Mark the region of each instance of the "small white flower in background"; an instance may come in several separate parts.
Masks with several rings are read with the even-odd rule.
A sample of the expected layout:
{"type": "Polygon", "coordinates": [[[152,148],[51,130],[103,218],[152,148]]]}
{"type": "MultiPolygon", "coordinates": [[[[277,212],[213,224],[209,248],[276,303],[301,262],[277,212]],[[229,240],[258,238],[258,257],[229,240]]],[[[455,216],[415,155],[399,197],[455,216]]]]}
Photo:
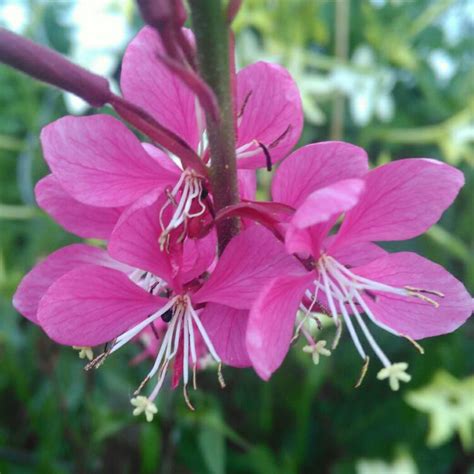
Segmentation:
{"type": "Polygon", "coordinates": [[[437,80],[442,84],[448,84],[451,79],[454,75],[457,69],[457,64],[447,52],[441,49],[437,49],[432,51],[428,56],[428,62],[434,73],[437,80]]]}
{"type": "Polygon", "coordinates": [[[370,3],[376,8],[382,8],[389,4],[392,6],[401,6],[407,0],[389,0],[387,3],[387,0],[370,0],[370,3]]]}
{"type": "MultiPolygon", "coordinates": [[[[130,25],[130,18],[134,7],[133,0],[102,0],[98,1],[84,0],[77,0],[67,12],[63,19],[64,24],[70,28],[72,48],[69,55],[73,61],[90,70],[111,80],[112,89],[118,92],[117,84],[111,79],[119,61],[120,56],[133,34],[130,25]]],[[[69,93],[64,93],[65,101],[70,112],[77,113],[83,112],[88,106],[84,101],[69,93]]]]}
{"type": "Polygon", "coordinates": [[[28,24],[29,19],[27,3],[20,0],[6,0],[6,2],[0,2],[0,26],[3,26],[16,33],[21,34],[24,32],[28,24]]]}
{"type": "Polygon", "coordinates": [[[375,459],[376,460],[361,459],[356,464],[356,474],[418,474],[418,469],[413,459],[409,454],[402,452],[395,460],[393,463],[389,463],[383,460],[375,459]]]}
{"type": "Polygon", "coordinates": [[[427,414],[430,422],[427,444],[432,447],[437,447],[447,442],[457,433],[461,440],[463,446],[466,451],[474,449],[474,375],[461,380],[455,378],[447,372],[438,371],[431,383],[418,390],[409,392],[406,397],[407,403],[416,409],[427,414]]]}
{"type": "Polygon", "coordinates": [[[394,114],[394,103],[391,93],[395,84],[395,75],[391,69],[376,64],[376,60],[372,49],[365,44],[356,49],[349,64],[336,66],[330,74],[330,78],[337,90],[348,97],[351,115],[357,126],[365,126],[375,117],[384,122],[390,121],[394,114]]]}
{"type": "Polygon", "coordinates": [[[457,45],[462,39],[470,36],[474,27],[474,2],[468,0],[455,2],[443,15],[439,16],[438,24],[442,29],[445,41],[451,46],[457,45]]]}
{"type": "Polygon", "coordinates": [[[265,48],[261,46],[256,34],[249,30],[245,30],[238,35],[236,51],[237,53],[237,64],[239,68],[260,60],[282,64],[288,70],[295,81],[298,85],[302,101],[304,114],[307,120],[316,125],[322,124],[326,122],[326,118],[323,112],[319,106],[318,101],[321,97],[331,93],[334,89],[326,77],[321,74],[307,71],[307,57],[311,54],[296,46],[292,46],[290,51],[286,45],[284,50],[276,41],[267,40],[265,48]]]}

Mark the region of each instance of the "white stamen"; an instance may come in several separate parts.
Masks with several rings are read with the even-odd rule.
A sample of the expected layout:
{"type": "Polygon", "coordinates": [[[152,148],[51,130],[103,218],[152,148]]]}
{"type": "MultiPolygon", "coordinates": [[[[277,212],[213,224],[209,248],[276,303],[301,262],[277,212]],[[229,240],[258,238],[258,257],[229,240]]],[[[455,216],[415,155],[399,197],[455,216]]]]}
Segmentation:
{"type": "Polygon", "coordinates": [[[176,299],[175,297],[159,310],[144,320],[140,323],[116,338],[115,344],[113,346],[110,352],[111,353],[116,351],[128,342],[140,332],[147,326],[151,323],[157,319],[169,309],[172,307],[176,299]]]}
{"type": "Polygon", "coordinates": [[[209,351],[212,356],[216,362],[221,363],[221,359],[217,354],[212,343],[197,314],[194,309],[190,305],[190,313],[209,351]]]}
{"type": "MultiPolygon", "coordinates": [[[[355,318],[367,341],[384,366],[377,376],[380,380],[388,378],[392,390],[399,390],[400,381],[407,382],[411,379],[406,372],[408,366],[405,362],[392,364],[381,348],[375,340],[362,316],[362,311],[376,325],[393,334],[411,339],[377,320],[369,305],[363,296],[363,292],[374,292],[391,294],[399,296],[417,298],[436,307],[440,306],[438,302],[424,294],[428,294],[440,298],[444,296],[441,292],[408,286],[396,287],[368,279],[356,274],[333,258],[323,254],[317,263],[318,280],[314,281],[315,289],[313,294],[307,289],[306,296],[312,300],[308,313],[312,309],[318,290],[322,290],[326,296],[331,315],[337,324],[338,320],[338,308],[348,329],[357,351],[366,362],[363,370],[365,374],[368,359],[363,348],[352,321],[355,318]],[[350,307],[353,316],[350,315],[346,304],[350,307]]],[[[314,344],[305,347],[303,351],[315,353],[314,344]]],[[[419,345],[415,344],[420,350],[419,345]]]]}
{"type": "Polygon", "coordinates": [[[206,207],[202,201],[201,197],[203,189],[201,179],[191,170],[186,170],[181,175],[180,179],[171,192],[168,193],[168,198],[160,211],[159,219],[162,232],[159,239],[160,249],[163,251],[169,242],[169,236],[170,232],[182,225],[186,227],[188,219],[199,216],[205,213],[206,207]],[[164,218],[164,211],[172,204],[176,207],[169,222],[165,225],[164,218]],[[190,212],[192,205],[196,199],[201,209],[193,213],[190,212]]]}

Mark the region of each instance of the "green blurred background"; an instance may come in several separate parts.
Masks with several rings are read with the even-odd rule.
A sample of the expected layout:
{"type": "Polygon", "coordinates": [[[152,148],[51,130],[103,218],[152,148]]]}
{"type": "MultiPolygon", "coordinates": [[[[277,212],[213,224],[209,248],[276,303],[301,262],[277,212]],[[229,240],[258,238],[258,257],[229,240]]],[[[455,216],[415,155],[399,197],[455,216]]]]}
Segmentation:
{"type": "MultiPolygon", "coordinates": [[[[10,305],[11,297],[22,275],[50,251],[79,240],[64,231],[35,206],[33,186],[47,172],[37,138],[43,125],[67,113],[94,113],[80,102],[0,66],[0,473],[9,473],[300,473],[413,474],[474,473],[474,326],[472,321],[453,334],[422,342],[426,353],[420,356],[409,343],[373,329],[392,360],[408,360],[413,378],[398,394],[376,379],[376,366],[371,367],[362,388],[353,389],[362,364],[347,336],[334,354],[315,367],[297,343],[285,363],[269,383],[261,382],[251,370],[225,369],[227,389],[218,389],[214,372],[200,374],[200,388],[195,400],[196,412],[187,410],[180,393],[164,392],[159,401],[159,416],[152,424],[132,417],[129,396],[146,371],[145,364],[135,368],[128,363],[141,349],[130,347],[109,360],[101,370],[85,373],[75,352],[52,344],[39,329],[19,316],[10,305]]],[[[301,143],[341,138],[367,148],[373,165],[404,157],[433,157],[462,168],[467,182],[455,204],[425,236],[388,247],[392,250],[411,249],[445,266],[474,293],[473,219],[474,149],[474,2],[467,0],[359,0],[355,1],[247,0],[235,23],[239,66],[261,59],[280,62],[290,70],[301,89],[307,121],[301,143]]],[[[124,47],[142,25],[130,0],[80,0],[74,1],[0,0],[0,24],[52,47],[97,72],[117,79],[124,47]]],[[[268,187],[269,175],[261,174],[262,197],[268,187]]],[[[331,339],[334,328],[328,327],[325,335],[331,339]]]]}

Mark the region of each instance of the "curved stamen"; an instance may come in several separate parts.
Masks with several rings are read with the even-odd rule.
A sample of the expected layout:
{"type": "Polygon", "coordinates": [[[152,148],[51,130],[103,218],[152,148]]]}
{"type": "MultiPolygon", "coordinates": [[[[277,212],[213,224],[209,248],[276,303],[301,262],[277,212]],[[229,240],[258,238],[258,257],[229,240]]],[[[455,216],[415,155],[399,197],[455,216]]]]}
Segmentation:
{"type": "Polygon", "coordinates": [[[202,180],[192,171],[187,170],[182,173],[179,181],[172,190],[168,192],[168,199],[160,210],[159,219],[162,232],[159,238],[160,249],[163,251],[169,244],[170,233],[182,225],[184,225],[184,229],[183,234],[180,239],[185,236],[187,223],[188,219],[201,216],[207,209],[202,200],[203,189],[202,180]],[[170,205],[174,205],[175,209],[168,223],[164,223],[164,212],[170,205]],[[190,212],[194,201],[197,201],[200,207],[200,209],[194,213],[190,212]]]}

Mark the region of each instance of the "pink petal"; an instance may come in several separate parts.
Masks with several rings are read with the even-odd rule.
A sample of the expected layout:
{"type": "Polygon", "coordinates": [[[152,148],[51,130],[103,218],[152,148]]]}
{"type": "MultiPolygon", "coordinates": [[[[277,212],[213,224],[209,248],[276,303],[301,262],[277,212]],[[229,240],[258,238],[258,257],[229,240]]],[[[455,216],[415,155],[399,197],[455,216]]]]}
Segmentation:
{"type": "Polygon", "coordinates": [[[292,153],[279,167],[275,174],[272,184],[272,192],[273,200],[287,204],[296,208],[313,192],[345,179],[361,178],[367,173],[368,167],[367,155],[363,149],[348,143],[340,142],[322,142],[305,146],[292,153]]]}
{"type": "Polygon", "coordinates": [[[216,267],[207,281],[193,297],[193,302],[213,302],[227,305],[237,309],[249,309],[262,287],[270,280],[282,272],[301,271],[301,264],[286,253],[283,244],[274,237],[272,233],[259,225],[255,225],[245,230],[231,241],[220,258],[216,267]]]}
{"type": "Polygon", "coordinates": [[[297,311],[306,289],[315,277],[311,272],[298,276],[287,276],[275,278],[260,293],[250,312],[247,329],[247,348],[250,359],[258,375],[264,380],[268,380],[273,372],[280,366],[288,350],[293,333],[297,311]]]}
{"type": "Polygon", "coordinates": [[[324,247],[326,248],[326,252],[339,262],[346,266],[351,267],[364,265],[383,256],[388,255],[386,251],[377,245],[370,242],[358,242],[344,246],[342,245],[337,247],[333,250],[331,245],[335,236],[330,236],[324,243],[324,247]]]}
{"type": "Polygon", "coordinates": [[[256,195],[257,183],[257,178],[255,170],[251,170],[239,169],[238,172],[238,179],[240,195],[241,199],[251,200],[255,200],[256,195]]]}
{"type": "Polygon", "coordinates": [[[131,281],[124,273],[108,268],[91,265],[86,265],[69,272],[54,282],[40,302],[38,310],[38,320],[50,338],[61,344],[79,346],[93,346],[110,341],[143,320],[165,304],[167,300],[150,294],[131,281]]]}
{"type": "MultiPolygon", "coordinates": [[[[297,86],[286,69],[276,64],[261,62],[257,62],[242,69],[237,75],[237,112],[244,112],[239,119],[237,147],[240,147],[255,140],[259,141],[269,149],[273,164],[282,159],[293,147],[297,142],[302,131],[303,119],[301,100],[297,86]]],[[[262,152],[257,155],[250,157],[238,159],[238,167],[243,168],[255,168],[265,166],[265,156],[262,152]]]]}
{"type": "Polygon", "coordinates": [[[285,246],[288,253],[293,254],[297,254],[304,258],[309,258],[312,254],[317,255],[314,248],[319,248],[318,244],[314,245],[311,228],[306,228],[300,229],[293,225],[287,225],[285,233],[285,246]]]}
{"type": "Polygon", "coordinates": [[[41,138],[45,159],[65,191],[84,204],[105,207],[119,207],[127,205],[151,190],[163,187],[174,181],[175,177],[147,154],[136,137],[119,121],[109,115],[95,115],[84,117],[65,116],[42,129],[41,138]]]}
{"type": "Polygon", "coordinates": [[[121,213],[121,208],[110,208],[96,207],[83,204],[71,197],[61,186],[57,178],[52,173],[39,181],[35,187],[35,194],[38,205],[59,223],[63,227],[68,231],[77,235],[83,238],[89,238],[108,239],[121,213]]]}
{"type": "Polygon", "coordinates": [[[165,202],[165,196],[161,196],[159,192],[151,192],[140,199],[134,204],[125,210],[119,220],[110,238],[108,249],[109,253],[116,259],[141,270],[148,271],[170,283],[172,282],[172,269],[169,254],[160,250],[158,239],[162,231],[159,219],[160,211],[165,202]]]}
{"type": "Polygon", "coordinates": [[[352,208],[357,202],[364,188],[364,181],[359,179],[346,179],[315,191],[310,194],[298,208],[290,223],[299,228],[306,228],[313,225],[326,222],[332,218],[352,208]]]}
{"type": "MultiPolygon", "coordinates": [[[[162,125],[175,133],[183,139],[195,150],[200,140],[195,104],[195,96],[176,74],[171,71],[157,56],[165,54],[159,35],[150,27],[144,27],[127,47],[122,64],[122,68],[120,84],[125,98],[141,107],[149,113],[162,125]]],[[[186,35],[193,43],[194,41],[191,30],[185,30],[186,35]]]]}
{"type": "MultiPolygon", "coordinates": [[[[104,250],[86,245],[82,244],[73,244],[55,251],[34,267],[21,281],[13,297],[13,305],[18,312],[33,322],[37,323],[37,313],[38,303],[52,283],[60,277],[71,270],[79,266],[87,264],[93,264],[102,265],[110,267],[121,268],[120,264],[112,260],[104,250]]],[[[126,266],[121,267],[126,270],[126,266]]]]}
{"type": "Polygon", "coordinates": [[[430,294],[425,295],[440,303],[438,308],[417,298],[397,296],[380,292],[375,292],[375,300],[367,296],[363,296],[365,301],[379,322],[393,329],[402,335],[406,335],[414,339],[419,339],[448,333],[454,331],[468,319],[472,312],[472,299],[462,284],[441,266],[413,253],[405,252],[389,254],[366,265],[352,270],[357,274],[375,281],[402,288],[406,286],[438,291],[444,293],[444,299],[430,294]]]}
{"type": "Polygon", "coordinates": [[[366,189],[357,206],[348,212],[340,231],[338,240],[363,241],[376,241],[399,240],[412,238],[424,232],[440,218],[443,212],[454,200],[464,182],[463,174],[457,169],[438,161],[425,159],[406,159],[393,162],[379,167],[368,173],[366,180],[366,189]]]}
{"type": "Polygon", "coordinates": [[[217,240],[215,231],[213,231],[205,237],[201,239],[186,239],[183,246],[183,250],[182,259],[179,271],[181,271],[179,275],[183,284],[199,276],[209,268],[216,258],[217,254],[217,240]]]}
{"type": "Polygon", "coordinates": [[[167,169],[165,170],[175,176],[176,181],[178,180],[182,172],[182,170],[166,153],[155,146],[149,143],[144,142],[142,145],[148,155],[159,163],[161,167],[167,169]]]}
{"type": "Polygon", "coordinates": [[[251,364],[247,351],[245,341],[248,316],[248,311],[231,308],[220,304],[208,303],[201,314],[200,318],[217,352],[224,364],[236,367],[249,367],[251,364]]]}

